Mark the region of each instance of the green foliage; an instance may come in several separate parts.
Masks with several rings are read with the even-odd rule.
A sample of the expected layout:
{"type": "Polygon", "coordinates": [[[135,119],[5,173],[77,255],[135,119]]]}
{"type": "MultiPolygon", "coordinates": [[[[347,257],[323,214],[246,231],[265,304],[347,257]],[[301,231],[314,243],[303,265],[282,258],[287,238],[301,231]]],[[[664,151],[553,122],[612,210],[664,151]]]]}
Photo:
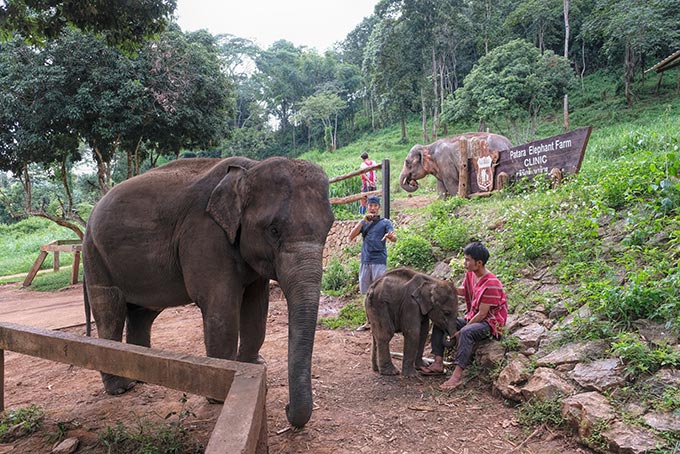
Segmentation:
{"type": "Polygon", "coordinates": [[[665,346],[652,348],[638,336],[634,333],[622,332],[617,335],[611,347],[611,353],[619,358],[624,362],[626,371],[634,378],[642,374],[652,373],[665,366],[678,367],[680,364],[680,354],[669,346],[665,346]]]}
{"type": "Polygon", "coordinates": [[[100,442],[111,452],[123,454],[198,454],[203,452],[204,447],[189,438],[189,430],[186,426],[186,422],[189,417],[196,417],[184,407],[187,400],[185,395],[182,399],[182,408],[180,412],[173,412],[164,417],[168,421],[172,416],[177,416],[177,420],[164,423],[158,423],[147,420],[139,420],[135,429],[126,428],[120,421],[115,427],[107,426],[98,436],[100,442]]]}
{"type": "Polygon", "coordinates": [[[359,301],[351,301],[341,308],[337,317],[320,318],[320,324],[330,329],[351,328],[355,328],[366,322],[366,316],[363,302],[359,301]]]}
{"type": "Polygon", "coordinates": [[[422,271],[426,271],[434,262],[434,257],[431,243],[424,238],[414,233],[404,231],[397,234],[398,241],[391,246],[388,252],[388,266],[391,268],[402,266],[413,268],[422,271]]]}
{"type": "Polygon", "coordinates": [[[457,207],[464,203],[462,198],[456,197],[451,198],[434,202],[428,207],[432,217],[427,221],[424,230],[424,235],[445,252],[460,252],[465,245],[470,241],[470,235],[467,226],[463,220],[457,218],[454,212],[457,207]]]}
{"type": "Polygon", "coordinates": [[[609,428],[609,422],[603,419],[597,419],[593,425],[590,435],[583,440],[586,445],[602,452],[606,452],[609,451],[609,444],[608,439],[603,435],[609,428]]]}
{"type": "Polygon", "coordinates": [[[356,260],[351,260],[347,265],[343,265],[342,261],[337,258],[333,258],[329,263],[324,271],[322,279],[322,289],[325,293],[337,295],[342,295],[347,294],[355,289],[358,284],[358,278],[359,262],[356,260]]]}
{"type": "Polygon", "coordinates": [[[44,410],[39,405],[30,405],[32,406],[5,411],[0,417],[0,442],[7,442],[25,435],[33,433],[42,427],[44,419],[44,410]]]}
{"type": "MultiPolygon", "coordinates": [[[[0,224],[0,276],[23,273],[27,274],[40,252],[40,246],[56,240],[77,239],[72,231],[59,226],[45,219],[36,217],[31,217],[10,225],[0,224]]],[[[72,263],[74,254],[60,253],[60,265],[67,266],[72,263]]],[[[52,268],[52,255],[50,254],[43,264],[42,269],[52,268]]]]}
{"type": "Polygon", "coordinates": [[[663,391],[661,398],[652,402],[655,409],[660,411],[667,412],[675,412],[680,410],[680,388],[675,386],[667,386],[663,391]]]}
{"type": "Polygon", "coordinates": [[[565,422],[561,414],[561,396],[557,396],[551,399],[543,401],[533,398],[522,404],[518,410],[518,420],[521,425],[525,427],[534,427],[542,424],[546,424],[550,427],[556,428],[562,426],[565,422]]]}

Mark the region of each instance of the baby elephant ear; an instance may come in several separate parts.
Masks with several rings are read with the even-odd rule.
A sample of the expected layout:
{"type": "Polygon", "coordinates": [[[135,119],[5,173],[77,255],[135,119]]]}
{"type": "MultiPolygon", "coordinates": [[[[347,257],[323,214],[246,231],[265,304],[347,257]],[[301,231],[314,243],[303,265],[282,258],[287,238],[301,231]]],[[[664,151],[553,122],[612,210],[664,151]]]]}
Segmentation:
{"type": "Polygon", "coordinates": [[[242,211],[245,199],[245,168],[234,166],[230,166],[226,174],[213,190],[207,205],[206,210],[209,214],[222,228],[226,233],[231,244],[235,242],[237,233],[240,226],[242,211]]]}
{"type": "Polygon", "coordinates": [[[409,286],[412,290],[411,297],[414,302],[419,306],[421,314],[424,315],[428,314],[432,308],[431,290],[432,284],[423,276],[418,275],[412,278],[409,286]]]}

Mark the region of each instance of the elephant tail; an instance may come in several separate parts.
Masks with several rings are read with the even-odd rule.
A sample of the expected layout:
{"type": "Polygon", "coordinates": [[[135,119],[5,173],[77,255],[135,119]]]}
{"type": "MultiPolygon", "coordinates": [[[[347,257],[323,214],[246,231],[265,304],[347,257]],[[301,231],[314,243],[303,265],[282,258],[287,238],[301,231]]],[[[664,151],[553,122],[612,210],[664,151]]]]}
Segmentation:
{"type": "Polygon", "coordinates": [[[87,290],[87,285],[84,276],[83,279],[83,288],[84,306],[86,326],[86,336],[91,337],[91,310],[87,290]]]}

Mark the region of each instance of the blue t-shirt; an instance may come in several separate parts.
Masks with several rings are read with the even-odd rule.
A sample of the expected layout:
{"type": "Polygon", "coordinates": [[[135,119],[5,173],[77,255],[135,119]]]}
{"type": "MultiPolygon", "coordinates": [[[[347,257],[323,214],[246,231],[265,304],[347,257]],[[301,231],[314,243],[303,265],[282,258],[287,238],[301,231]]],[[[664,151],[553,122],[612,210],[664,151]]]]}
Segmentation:
{"type": "Polygon", "coordinates": [[[393,225],[389,219],[382,218],[368,231],[368,228],[373,222],[362,221],[362,225],[361,232],[363,239],[361,258],[361,263],[372,264],[387,264],[387,255],[386,240],[382,240],[386,233],[394,231],[393,225]]]}

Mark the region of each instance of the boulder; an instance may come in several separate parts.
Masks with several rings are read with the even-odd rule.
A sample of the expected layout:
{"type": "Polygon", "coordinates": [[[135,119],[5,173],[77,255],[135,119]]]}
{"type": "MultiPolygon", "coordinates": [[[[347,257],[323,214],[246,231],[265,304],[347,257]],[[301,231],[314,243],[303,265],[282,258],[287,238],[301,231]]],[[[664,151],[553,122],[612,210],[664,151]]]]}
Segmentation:
{"type": "Polygon", "coordinates": [[[512,336],[517,337],[522,345],[528,348],[534,348],[539,346],[541,338],[547,330],[544,326],[538,323],[533,323],[529,325],[519,329],[512,334],[512,336]]]}
{"type": "Polygon", "coordinates": [[[475,355],[475,361],[480,367],[487,368],[491,368],[501,361],[505,358],[505,351],[503,346],[498,341],[491,339],[492,340],[485,341],[479,344],[475,350],[474,357],[475,355]]]}
{"type": "Polygon", "coordinates": [[[79,444],[79,438],[69,438],[62,441],[55,445],[51,452],[53,454],[71,454],[77,451],[79,444]]]}
{"type": "Polygon", "coordinates": [[[570,378],[577,382],[580,386],[587,390],[603,391],[610,388],[624,384],[625,380],[619,371],[621,364],[618,358],[609,358],[586,363],[578,363],[569,374],[570,378]]]}
{"type": "Polygon", "coordinates": [[[521,386],[529,379],[530,375],[527,369],[529,362],[527,358],[518,354],[516,358],[511,360],[507,366],[503,369],[494,383],[494,389],[504,397],[518,402],[522,400],[521,386]]]}
{"type": "Polygon", "coordinates": [[[667,345],[673,345],[678,343],[678,334],[670,331],[663,323],[659,323],[646,319],[640,319],[633,322],[633,325],[637,328],[640,335],[649,342],[658,346],[667,345]]]}
{"type": "Polygon", "coordinates": [[[549,400],[561,395],[567,396],[573,394],[576,389],[571,385],[554,370],[547,368],[537,368],[529,379],[527,384],[521,388],[521,392],[525,400],[529,400],[533,398],[543,401],[549,400]]]}
{"type": "Polygon", "coordinates": [[[573,363],[600,356],[606,351],[607,345],[605,341],[590,341],[592,342],[568,344],[558,349],[539,358],[537,361],[537,366],[557,366],[562,364],[573,363]]]}
{"type": "Polygon", "coordinates": [[[653,432],[638,426],[617,421],[607,430],[601,434],[614,452],[624,454],[643,454],[665,446],[664,442],[655,436],[653,432]]]}
{"type": "Polygon", "coordinates": [[[571,396],[563,400],[561,406],[561,412],[563,417],[572,427],[577,429],[579,437],[583,441],[591,436],[595,427],[602,421],[609,421],[615,419],[615,411],[604,396],[596,392],[587,392],[571,396]]]}
{"type": "Polygon", "coordinates": [[[674,413],[658,412],[651,412],[643,416],[643,418],[646,424],[659,431],[668,431],[676,434],[680,434],[680,415],[674,413]]]}
{"type": "Polygon", "coordinates": [[[451,276],[452,272],[452,268],[448,263],[444,262],[438,262],[435,266],[433,271],[431,274],[434,278],[445,280],[449,280],[451,276]]]}

